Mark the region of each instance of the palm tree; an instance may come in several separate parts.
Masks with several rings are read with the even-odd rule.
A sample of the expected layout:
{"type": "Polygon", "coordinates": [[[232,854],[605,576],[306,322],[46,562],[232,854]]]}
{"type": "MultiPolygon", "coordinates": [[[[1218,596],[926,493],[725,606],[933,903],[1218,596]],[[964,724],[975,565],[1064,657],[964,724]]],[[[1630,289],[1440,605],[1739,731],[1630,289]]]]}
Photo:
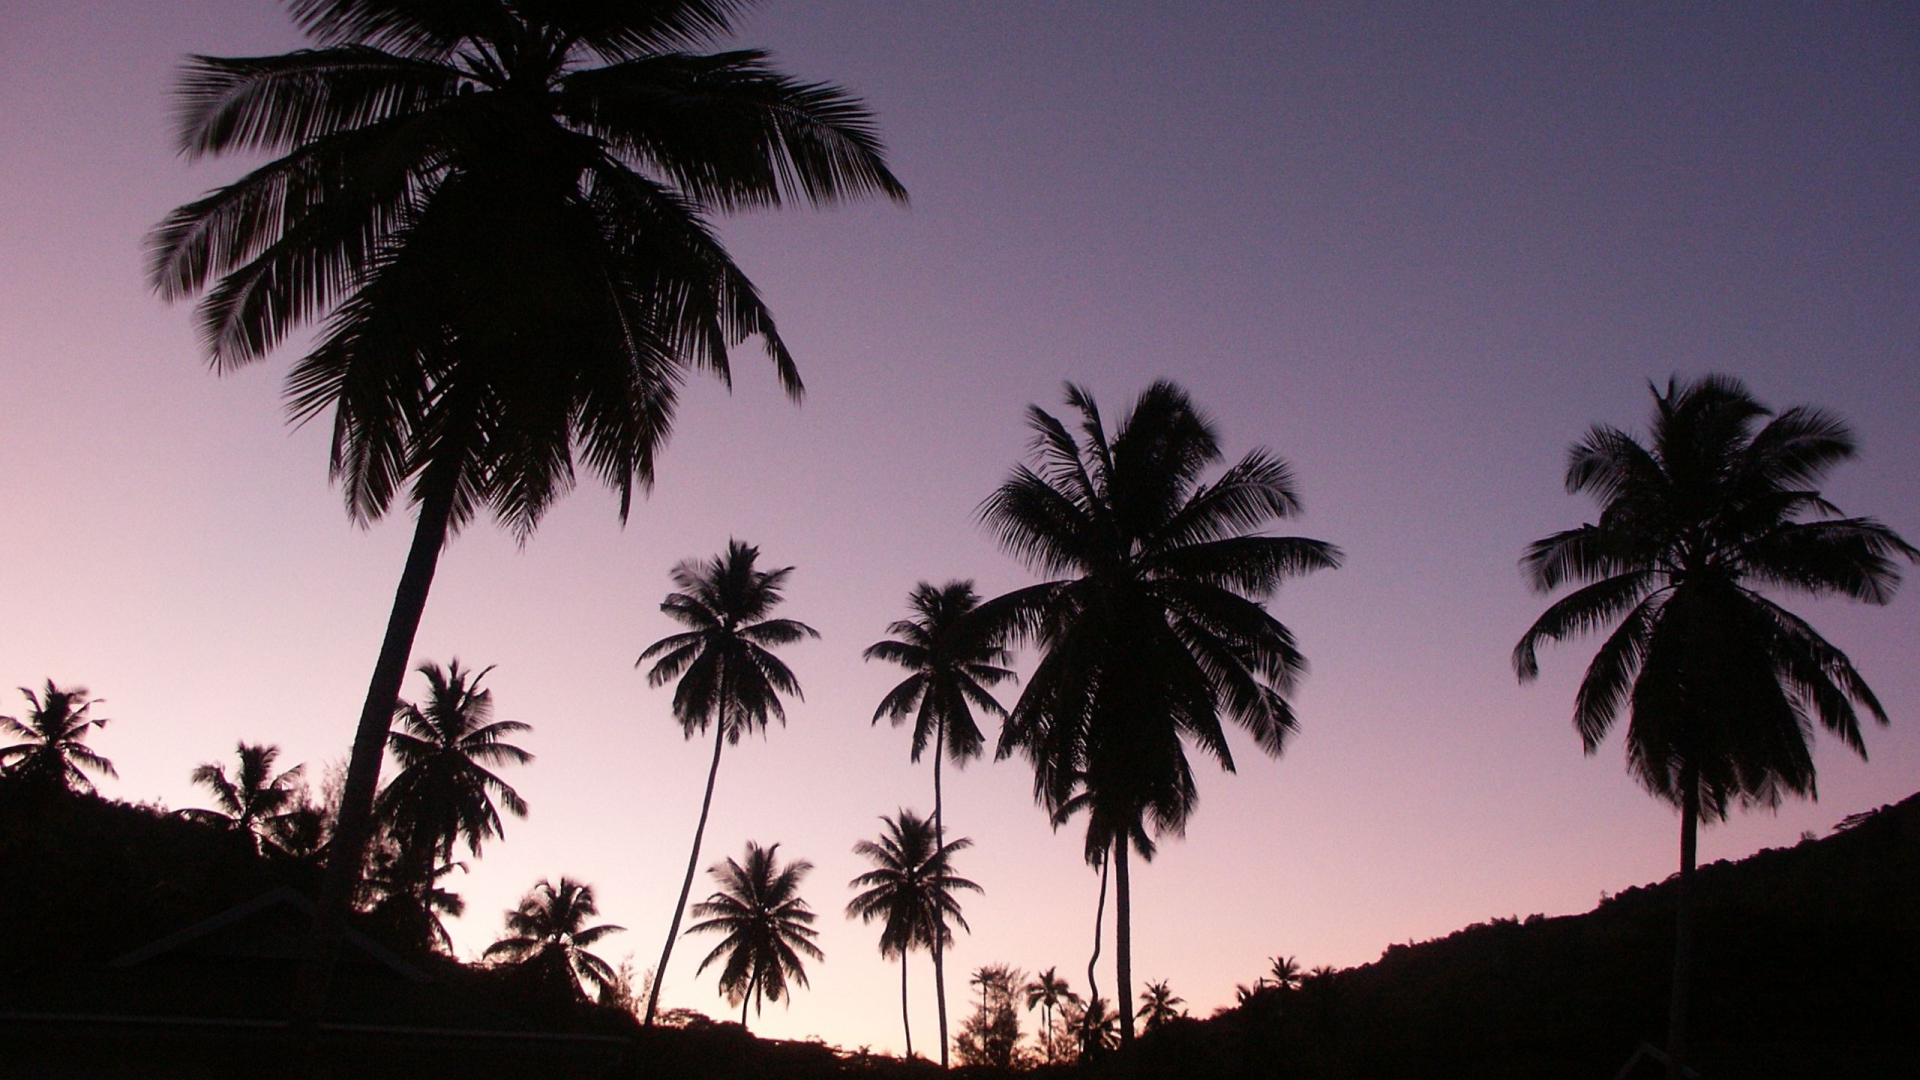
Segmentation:
{"type": "Polygon", "coordinates": [[[789,994],[789,981],[805,988],[808,984],[801,955],[820,961],[825,957],[815,944],[814,914],[797,893],[800,883],[813,867],[807,860],[795,860],[782,867],[776,859],[777,843],[765,848],[748,841],[744,865],[730,858],[708,870],[719,882],[718,890],[692,908],[692,913],[703,920],[688,928],[688,933],[722,933],[726,935],[696,969],[702,972],[716,961],[725,958],[718,986],[729,1002],[742,1005],[741,1023],[746,1027],[748,1002],[759,1008],[765,998],[778,1001],[789,994]]]}
{"type": "MultiPolygon", "coordinates": [[[[943,795],[941,781],[942,758],[950,756],[957,767],[982,754],[984,739],[973,717],[974,706],[1003,720],[1007,714],[988,688],[1016,677],[1006,666],[1010,654],[975,620],[969,618],[980,601],[971,581],[951,581],[938,588],[923,580],[908,597],[916,617],[892,623],[888,631],[895,636],[872,645],[863,654],[864,660],[887,660],[911,672],[885,696],[875,711],[873,723],[886,716],[895,727],[914,716],[910,760],[917,763],[930,741],[933,745],[934,833],[944,839],[943,795]]],[[[947,1065],[947,1014],[944,987],[943,941],[932,943],[943,1065],[947,1065]]]]}
{"type": "Polygon", "coordinates": [[[504,740],[512,734],[532,730],[526,722],[493,720],[492,694],[479,683],[493,669],[463,670],[456,657],[444,670],[431,661],[416,669],[428,680],[429,692],[423,705],[401,701],[394,712],[398,729],[388,734],[388,744],[400,768],[376,801],[376,810],[400,847],[402,863],[415,871],[419,885],[435,866],[451,863],[455,843],[464,838],[469,852],[478,857],[484,841],[502,835],[503,825],[495,801],[514,816],[524,818],[529,810],[523,798],[486,766],[530,764],[534,755],[504,740]]]}
{"type": "MultiPolygon", "coordinates": [[[[899,956],[902,967],[902,1015],[909,1058],[912,1054],[907,988],[907,955],[913,948],[926,947],[934,954],[937,974],[943,949],[953,939],[948,918],[970,932],[953,893],[958,890],[983,891],[979,885],[952,872],[951,855],[972,845],[966,837],[942,844],[931,822],[903,808],[893,817],[881,817],[887,831],[877,842],[860,840],[852,850],[876,866],[850,881],[850,888],[865,889],[847,905],[847,915],[869,923],[877,919],[884,920],[880,946],[883,957],[899,956]]],[[[942,1002],[941,1067],[949,1063],[942,1002]]]]}
{"type": "Polygon", "coordinates": [[[377,841],[364,884],[365,910],[400,939],[427,951],[436,950],[450,955],[454,946],[442,916],[460,917],[465,911],[465,899],[440,883],[455,870],[468,871],[465,862],[453,862],[420,870],[417,859],[407,854],[389,836],[377,841]]]}
{"type": "Polygon", "coordinates": [[[1166,980],[1155,982],[1148,982],[1144,990],[1142,1004],[1135,1015],[1143,1022],[1145,1030],[1150,1031],[1184,1015],[1175,1007],[1185,1003],[1184,999],[1172,993],[1166,980]]]}
{"type": "Polygon", "coordinates": [[[1081,1057],[1089,1057],[1097,1052],[1114,1049],[1118,1043],[1115,1030],[1119,1017],[1110,1001],[1097,995],[1084,1003],[1070,1004],[1063,1008],[1063,1016],[1078,1038],[1081,1057]]]}
{"type": "Polygon", "coordinates": [[[299,764],[276,775],[272,771],[281,750],[276,746],[237,743],[238,768],[231,778],[219,763],[203,763],[191,773],[191,782],[209,788],[219,809],[192,809],[181,811],[181,816],[229,828],[244,835],[255,854],[262,852],[262,840],[284,834],[290,816],[301,809],[303,790],[300,779],[305,767],[299,764]]]}
{"type": "Polygon", "coordinates": [[[627,5],[402,0],[288,0],[291,15],[316,46],[275,57],[189,59],[178,86],[179,148],[190,158],[230,155],[271,158],[236,181],[174,211],[151,234],[150,285],[168,301],[202,296],[198,318],[211,367],[226,373],[262,359],[304,323],[322,322],[322,332],[290,372],[286,393],[296,422],[332,413],[332,470],[355,521],[379,520],[404,488],[419,510],[413,538],[356,730],[312,955],[303,970],[296,1012],[309,1034],[316,1022],[371,825],[380,761],[421,615],[444,543],[485,508],[524,538],[576,479],[576,459],[618,492],[623,520],[670,433],[678,385],[693,368],[730,380],[728,347],[758,335],[790,396],[803,389],[794,363],[758,293],[712,232],[710,213],[793,202],[821,204],[876,195],[904,201],[864,104],[838,87],[783,76],[759,50],[687,53],[728,36],[742,0],[667,0],[627,5]]]}
{"type": "Polygon", "coordinates": [[[90,728],[103,728],[109,720],[89,715],[91,707],[103,699],[89,699],[87,688],[79,686],[59,688],[49,678],[41,694],[24,687],[19,688],[32,706],[24,719],[0,715],[0,733],[23,740],[0,749],[0,768],[10,777],[39,790],[90,793],[95,789],[86,772],[118,777],[112,763],[89,748],[84,741],[90,728]]]}
{"type": "Polygon", "coordinates": [[[1280,955],[1270,958],[1269,974],[1261,980],[1282,991],[1298,988],[1302,977],[1302,969],[1293,956],[1280,955]]]}
{"type": "Polygon", "coordinates": [[[1044,1044],[1047,1062],[1051,1063],[1056,1059],[1053,1042],[1054,1028],[1053,1014],[1065,1004],[1079,1004],[1081,999],[1070,988],[1067,982],[1058,976],[1056,967],[1050,967],[1039,974],[1023,988],[1026,996],[1026,1006],[1030,1011],[1039,1006],[1043,1015],[1044,1044]]]}
{"type": "Polygon", "coordinates": [[[1649,442],[1600,424],[1570,449],[1565,481],[1569,493],[1590,493],[1600,505],[1599,520],[1535,541],[1520,562],[1530,584],[1543,595],[1574,581],[1583,586],[1550,605],[1517,644],[1512,661],[1522,683],[1538,676],[1537,646],[1615,626],[1586,670],[1576,696],[1574,722],[1589,756],[1597,751],[1624,710],[1629,768],[1648,791],[1681,811],[1681,860],[1667,1057],[1669,1076],[1678,1076],[1684,1062],[1691,941],[1691,888],[1699,820],[1724,820],[1731,804],[1774,806],[1787,794],[1816,795],[1809,741],[1816,721],[1865,758],[1856,704],[1884,726],[1887,714],[1846,656],[1762,589],[1886,604],[1900,581],[1897,558],[1920,555],[1890,528],[1870,518],[1845,518],[1814,487],[1831,469],[1855,455],[1854,434],[1838,417],[1803,405],[1774,414],[1732,377],[1714,375],[1653,389],[1654,413],[1649,442]]]}
{"type": "Polygon", "coordinates": [[[591,886],[563,876],[556,884],[543,878],[524,896],[517,907],[506,914],[507,935],[488,947],[484,955],[523,964],[534,963],[540,973],[570,987],[573,993],[584,998],[581,983],[598,990],[614,979],[614,968],[586,949],[604,937],[624,929],[614,925],[585,926],[586,922],[599,913],[591,886]]]}
{"type": "Polygon", "coordinates": [[[1066,399],[1079,415],[1084,443],[1044,409],[1029,407],[1034,456],[981,505],[981,517],[1005,548],[1051,580],[1010,593],[981,607],[987,624],[1040,647],[1041,658],[1001,734],[998,757],[1020,750],[1035,769],[1035,796],[1059,825],[1080,808],[1089,811],[1086,858],[1096,866],[1110,849],[1116,885],[1116,960],[1123,1040],[1132,1039],[1129,846],[1150,860],[1156,834],[1181,832],[1198,798],[1183,742],[1192,741],[1229,772],[1235,767],[1220,717],[1231,717],[1270,757],[1280,754],[1297,723],[1287,697],[1306,666],[1292,636],[1263,606],[1285,577],[1340,564],[1339,549],[1318,540],[1260,535],[1250,531],[1299,511],[1291,472],[1282,460],[1258,448],[1205,484],[1200,474],[1222,458],[1214,428],[1176,385],[1160,380],[1143,393],[1110,439],[1090,394],[1069,384],[1066,399]]]}
{"type": "Polygon", "coordinates": [[[660,610],[689,629],[652,643],[634,665],[657,659],[648,673],[649,685],[657,687],[678,678],[672,709],[687,740],[714,727],[714,748],[686,873],[648,999],[644,1023],[651,1025],[696,870],[723,746],[751,733],[766,731],[770,717],[786,723],[780,694],[803,697],[794,673],[768,649],[819,636],[810,626],[792,619],[767,617],[783,598],[784,584],[794,568],[758,569],[758,548],[730,538],[726,552],[707,560],[685,560],[670,575],[677,589],[665,598],[660,610]]]}

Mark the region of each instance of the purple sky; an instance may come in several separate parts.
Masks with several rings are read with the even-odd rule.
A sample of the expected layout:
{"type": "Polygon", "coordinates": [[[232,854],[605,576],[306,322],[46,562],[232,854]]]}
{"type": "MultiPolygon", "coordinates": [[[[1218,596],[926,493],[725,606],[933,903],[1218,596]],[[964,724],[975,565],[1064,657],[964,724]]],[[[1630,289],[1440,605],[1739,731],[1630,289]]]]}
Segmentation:
{"type": "MultiPolygon", "coordinates": [[[[855,841],[901,804],[930,808],[930,776],[907,762],[906,734],[866,722],[897,671],[859,662],[919,578],[975,577],[989,594],[1030,580],[973,524],[973,510],[1024,451],[1023,406],[1057,406],[1062,379],[1087,383],[1113,417],[1153,377],[1175,378],[1215,415],[1231,456],[1264,444],[1295,464],[1309,511],[1292,529],[1345,547],[1348,567],[1288,586],[1274,606],[1312,659],[1297,743],[1276,763],[1240,742],[1238,776],[1205,771],[1190,834],[1135,874],[1135,976],[1168,980],[1198,1014],[1224,1003],[1277,952],[1341,966],[1496,915],[1575,912],[1676,865],[1676,818],[1627,777],[1618,740],[1585,760],[1570,724],[1572,689],[1592,645],[1550,650],[1538,685],[1516,686],[1507,653],[1541,606],[1514,568],[1525,542],[1592,516],[1558,482],[1565,448],[1592,421],[1641,426],[1648,379],[1718,370],[1743,376],[1766,402],[1823,404],[1854,422],[1864,450],[1827,488],[1838,504],[1920,538],[1920,18],[1907,6],[1319,6],[1291,15],[1254,2],[1183,18],[1156,4],[788,3],[748,17],[739,41],[773,48],[787,71],[845,84],[873,105],[914,204],[733,219],[725,236],[778,313],[811,392],[793,409],[751,350],[739,357],[736,393],[695,385],[651,498],[622,531],[607,493],[583,486],[523,549],[491,525],[470,529],[444,557],[415,657],[490,665],[500,717],[529,721],[538,762],[509,778],[534,807],[456,886],[471,905],[453,932],[469,954],[493,940],[501,911],[538,877],[568,874],[596,884],[607,919],[630,927],[604,950],[652,963],[679,881],[706,765],[632,661],[672,626],[657,610],[671,564],[743,537],[795,571],[787,610],[825,635],[787,654],[808,692],[786,728],[726,755],[703,863],[737,853],[749,837],[810,859],[825,952],[809,991],[754,1022],[763,1032],[898,1048],[897,968],[879,959],[874,931],[841,920],[855,841]]],[[[245,740],[274,742],[315,770],[344,753],[403,557],[410,520],[354,529],[325,478],[325,430],[283,425],[280,358],[224,380],[204,370],[184,307],[166,309],[143,288],[140,238],[169,208],[235,175],[237,163],[184,164],[170,150],[166,89],[181,55],[282,52],[301,43],[275,5],[229,1],[10,0],[0,17],[0,685],[82,682],[107,700],[97,746],[120,766],[111,796],[202,805],[187,773],[245,740]]],[[[997,960],[1084,976],[1097,878],[1079,862],[1079,826],[1050,834],[1021,763],[948,772],[949,826],[976,839],[959,868],[987,888],[949,965],[957,1001],[969,968],[997,960]]],[[[1886,609],[1798,603],[1856,661],[1894,716],[1863,765],[1824,737],[1816,749],[1823,797],[1707,830],[1702,858],[1738,857],[1913,792],[1920,774],[1920,632],[1910,592],[1886,609]]],[[[679,949],[664,998],[722,1014],[695,940],[679,949]]],[[[916,999],[916,1030],[932,1031],[931,996],[916,999]]]]}

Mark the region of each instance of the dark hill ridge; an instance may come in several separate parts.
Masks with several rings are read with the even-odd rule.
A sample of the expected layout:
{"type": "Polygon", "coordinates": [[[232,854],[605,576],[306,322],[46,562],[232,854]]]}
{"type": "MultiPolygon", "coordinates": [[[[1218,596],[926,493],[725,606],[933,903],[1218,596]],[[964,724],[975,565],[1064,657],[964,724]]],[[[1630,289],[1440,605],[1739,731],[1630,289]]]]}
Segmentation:
{"type": "MultiPolygon", "coordinates": [[[[1390,946],[1378,961],[1316,980],[1296,992],[1266,991],[1232,1013],[1170,1031],[1141,1048],[1150,1075],[1366,1077],[1612,1077],[1641,1042],[1661,1039],[1671,960],[1674,882],[1624,890],[1584,915],[1495,919],[1422,944],[1390,946]]],[[[1707,1077],[1920,1076],[1920,800],[1919,796],[1848,820],[1831,836],[1699,868],[1694,1020],[1702,1074],[1707,1077]]]]}

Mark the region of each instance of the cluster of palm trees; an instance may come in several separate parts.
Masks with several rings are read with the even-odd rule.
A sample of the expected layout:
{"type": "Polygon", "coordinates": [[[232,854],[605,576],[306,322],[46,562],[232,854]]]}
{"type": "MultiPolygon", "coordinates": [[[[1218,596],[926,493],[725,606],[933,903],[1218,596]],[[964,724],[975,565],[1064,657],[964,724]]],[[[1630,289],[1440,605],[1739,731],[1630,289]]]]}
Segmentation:
{"type": "MultiPolygon", "coordinates": [[[[288,0],[314,47],[278,57],[190,59],[178,84],[179,146],[188,155],[266,157],[244,177],[172,212],[152,234],[150,283],[166,299],[195,298],[208,361],[221,373],[261,360],[306,323],[322,328],[287,376],[294,417],[331,416],[333,472],[355,521],[376,521],[402,496],[418,510],[413,539],[365,697],[338,805],[319,923],[302,977],[297,1027],[311,1035],[383,802],[377,774],[397,716],[406,737],[431,742],[434,718],[395,710],[440,551],[483,510],[524,536],[586,468],[619,493],[622,516],[653,480],[683,378],[696,369],[730,380],[729,347],[758,337],[789,395],[802,383],[768,308],[713,233],[710,216],[743,207],[904,197],[863,103],[838,87],[786,77],[759,51],[696,52],[731,33],[740,0],[582,6],[534,0],[288,0]]],[[[1232,772],[1231,725],[1276,757],[1299,726],[1289,700],[1306,664],[1292,634],[1265,609],[1285,578],[1340,565],[1340,551],[1323,541],[1261,533],[1301,507],[1288,465],[1260,449],[1225,467],[1215,428],[1176,385],[1156,382],[1110,430],[1089,393],[1069,386],[1067,420],[1031,407],[1032,455],[981,505],[980,520],[1040,581],[980,603],[965,582],[914,590],[912,617],[868,653],[911,671],[875,714],[914,722],[913,756],[932,744],[936,787],[928,860],[947,852],[939,767],[984,751],[973,708],[1003,719],[995,757],[1023,756],[1034,772],[1033,795],[1057,827],[1085,814],[1085,860],[1114,877],[1120,1038],[1133,1038],[1130,864],[1185,828],[1198,801],[1190,747],[1232,772]],[[1004,711],[989,691],[1010,678],[1007,649],[1033,647],[1033,668],[1016,702],[1004,711]]],[[[1681,811],[1683,898],[1700,818],[1814,789],[1807,729],[1818,723],[1862,753],[1857,707],[1884,724],[1885,713],[1843,655],[1759,588],[1885,603],[1913,549],[1879,522],[1840,516],[1814,484],[1854,449],[1844,424],[1812,409],[1769,414],[1737,381],[1714,377],[1657,391],[1652,444],[1601,426],[1573,449],[1566,485],[1601,501],[1599,521],[1536,543],[1523,564],[1540,591],[1584,583],[1548,609],[1514,651],[1516,672],[1533,677],[1537,644],[1614,626],[1580,686],[1575,721],[1590,753],[1624,711],[1634,774],[1681,811]]],[[[655,684],[678,679],[673,711],[689,738],[712,728],[715,747],[701,820],[645,1014],[652,1020],[696,867],[722,746],[765,726],[800,688],[769,650],[813,631],[769,614],[787,570],[758,570],[753,547],[735,543],[718,559],[681,566],[665,610],[688,628],[645,652],[655,684]]],[[[0,764],[79,786],[111,767],[84,748],[86,693],[48,686],[0,764]]],[[[402,844],[415,877],[498,831],[491,803],[482,814],[421,812],[402,844]]],[[[944,908],[883,931],[882,950],[929,949],[943,1002],[944,908]]],[[[778,998],[790,973],[778,963],[733,963],[722,970],[744,997],[778,998]]],[[[1688,923],[1682,901],[1670,1064],[1683,1059],[1688,923]]],[[[707,901],[698,911],[716,933],[734,916],[707,901]]],[[[808,935],[774,936],[797,957],[808,935]]],[[[477,750],[511,761],[497,737],[477,750]]],[[[511,811],[504,785],[478,780],[511,811]]]]}

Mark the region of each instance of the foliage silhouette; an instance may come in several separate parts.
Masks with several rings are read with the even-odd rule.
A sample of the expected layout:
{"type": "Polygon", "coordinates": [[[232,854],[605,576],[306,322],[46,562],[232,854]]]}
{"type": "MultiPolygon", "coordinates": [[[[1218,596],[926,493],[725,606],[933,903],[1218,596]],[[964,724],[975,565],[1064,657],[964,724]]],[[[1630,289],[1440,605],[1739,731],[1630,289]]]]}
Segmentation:
{"type": "Polygon", "coordinates": [[[1060,978],[1055,967],[1050,967],[1023,986],[1026,1008],[1030,1011],[1038,1006],[1042,1011],[1043,1051],[1046,1063],[1059,1063],[1055,1047],[1055,1013],[1066,1004],[1079,1004],[1081,1000],[1064,979],[1060,978]]]}
{"type": "Polygon", "coordinates": [[[302,782],[303,765],[296,765],[275,775],[272,770],[281,750],[277,746],[239,742],[235,750],[239,765],[231,778],[220,763],[203,763],[191,773],[192,782],[210,789],[218,809],[191,809],[180,811],[184,817],[224,826],[243,836],[254,853],[262,853],[264,843],[278,849],[281,840],[289,838],[296,849],[301,846],[305,824],[298,817],[306,807],[302,782]]]}
{"type": "Polygon", "coordinates": [[[1145,1030],[1152,1031],[1174,1020],[1182,1018],[1185,1014],[1176,1008],[1185,1003],[1185,999],[1173,994],[1166,980],[1148,983],[1142,996],[1142,1003],[1136,1014],[1136,1018],[1142,1021],[1145,1030]]]}
{"type": "Polygon", "coordinates": [[[969,981],[981,994],[976,1011],[964,1024],[955,1042],[963,1065],[1008,1069],[1025,1063],[1019,1044],[1021,1033],[1019,1021],[1018,1001],[1026,976],[1025,972],[1006,964],[990,964],[976,969],[969,981]]]}
{"type": "Polygon", "coordinates": [[[740,1003],[742,1027],[747,1025],[747,1005],[761,1006],[764,999],[780,1000],[790,995],[789,982],[805,988],[808,984],[802,956],[824,961],[824,955],[812,941],[819,933],[810,927],[816,916],[798,893],[800,883],[814,866],[806,860],[794,860],[782,868],[776,858],[778,842],[765,848],[748,841],[744,865],[730,858],[710,868],[720,887],[690,910],[702,921],[689,927],[687,933],[720,933],[725,935],[698,967],[698,972],[724,958],[718,985],[730,1003],[740,1003]]]}
{"type": "MultiPolygon", "coordinates": [[[[953,938],[949,920],[970,931],[953,892],[961,890],[982,891],[979,885],[952,872],[951,855],[972,845],[966,837],[942,844],[932,823],[904,808],[892,817],[881,817],[887,831],[878,841],[860,840],[852,850],[873,863],[875,868],[850,880],[849,887],[864,890],[847,905],[847,915],[868,923],[883,920],[880,948],[883,956],[898,956],[902,966],[902,1017],[908,1056],[912,1054],[907,988],[907,953],[916,948],[928,948],[937,957],[953,938]]],[[[943,1068],[949,1063],[943,1024],[940,1059],[943,1068]]]]}
{"type": "Polygon", "coordinates": [[[584,924],[599,912],[591,887],[563,876],[557,883],[542,879],[524,896],[517,907],[506,914],[507,935],[489,946],[484,955],[490,958],[502,958],[536,972],[545,983],[569,986],[584,1001],[582,982],[597,992],[613,978],[613,967],[586,949],[608,935],[624,930],[609,923],[590,927],[584,924]]]}
{"type": "Polygon", "coordinates": [[[89,730],[103,727],[110,721],[90,715],[91,708],[102,700],[89,698],[87,688],[79,686],[60,688],[49,678],[40,694],[27,687],[19,688],[31,706],[24,719],[0,715],[0,736],[22,740],[0,748],[0,767],[10,781],[28,788],[50,793],[54,791],[90,793],[95,789],[87,773],[118,777],[112,763],[84,744],[89,730]]]}
{"type": "MultiPolygon", "coordinates": [[[[982,754],[984,738],[972,715],[974,706],[1003,720],[1007,714],[988,688],[1016,678],[1008,667],[1009,653],[979,620],[971,618],[980,600],[971,581],[951,581],[938,588],[923,580],[908,597],[915,617],[894,622],[887,631],[894,636],[868,647],[863,654],[864,660],[886,660],[912,673],[889,691],[877,708],[872,721],[886,717],[897,727],[912,715],[914,722],[910,759],[916,763],[931,740],[933,747],[934,835],[944,840],[944,806],[941,779],[942,758],[950,756],[957,767],[982,754]]],[[[942,1066],[948,1065],[948,1038],[944,972],[944,942],[936,939],[931,945],[934,964],[942,1066]]]]}
{"type": "Polygon", "coordinates": [[[1086,858],[1093,864],[1111,850],[1116,888],[1116,962],[1122,1039],[1133,1038],[1128,847],[1151,859],[1157,835],[1182,832],[1198,796],[1183,744],[1189,740],[1230,772],[1235,766],[1221,722],[1223,712],[1272,757],[1280,754],[1297,723],[1287,698],[1306,666],[1290,632],[1262,607],[1285,577],[1340,565],[1339,549],[1321,541],[1251,532],[1300,508],[1289,467],[1273,454],[1257,448],[1207,483],[1200,478],[1222,455],[1214,428],[1179,387],[1163,380],[1148,386],[1110,437],[1090,394],[1070,384],[1065,397],[1080,419],[1080,437],[1038,406],[1029,407],[1033,465],[1020,465],[979,511],[1004,548],[1050,579],[983,604],[981,618],[1013,640],[1037,643],[1042,656],[1003,729],[998,756],[1020,751],[1034,767],[1036,798],[1060,825],[1081,808],[1088,811],[1086,858]]]}
{"type": "Polygon", "coordinates": [[[758,569],[759,548],[731,539],[725,552],[710,559],[681,561],[670,573],[677,589],[665,598],[660,610],[689,629],[654,642],[637,658],[636,667],[650,659],[657,660],[648,673],[649,685],[657,687],[677,678],[672,711],[687,739],[714,727],[714,748],[686,872],[648,998],[644,1022],[651,1026],[657,1013],[659,996],[695,875],[723,746],[754,732],[765,733],[770,717],[786,722],[780,695],[803,696],[793,672],[768,649],[820,636],[814,629],[796,620],[767,617],[783,598],[784,584],[794,568],[758,569]]]}
{"type": "Polygon", "coordinates": [[[456,658],[444,669],[430,661],[416,668],[428,681],[428,695],[423,704],[402,701],[395,707],[395,729],[388,734],[388,746],[400,768],[376,800],[376,811],[399,846],[404,871],[410,868],[423,888],[435,869],[451,863],[455,844],[464,839],[469,852],[478,857],[484,841],[504,832],[496,801],[515,817],[525,818],[529,807],[516,791],[486,766],[530,764],[534,756],[504,739],[532,728],[521,721],[493,721],[492,693],[479,684],[492,667],[474,671],[463,669],[456,658]]]}
{"type": "Polygon", "coordinates": [[[865,106],[840,88],[781,75],[762,52],[685,53],[726,37],[742,4],[731,0],[670,0],[626,6],[493,0],[453,5],[404,0],[289,0],[291,15],[316,46],[269,58],[191,57],[177,83],[178,145],[186,156],[270,156],[241,179],[171,212],[151,234],[150,285],[168,301],[198,296],[201,338],[213,369],[224,373],[260,360],[303,323],[323,321],[317,341],[290,371],[286,397],[296,422],[332,413],[332,472],[356,521],[380,519],[403,488],[419,510],[415,533],[356,730],[320,922],[297,1017],[310,1043],[371,818],[385,738],[442,546],[483,508],[524,538],[576,479],[576,459],[618,492],[623,520],[671,430],[678,385],[693,368],[730,380],[728,347],[758,335],[790,396],[801,394],[799,374],[760,296],[708,226],[708,212],[797,202],[819,204],[876,195],[904,201],[865,106]]]}
{"type": "Polygon", "coordinates": [[[1856,704],[1884,726],[1888,716],[1848,658],[1799,617],[1760,593],[1759,588],[1885,604],[1899,584],[1898,558],[1920,555],[1889,528],[1870,518],[1846,518],[1813,487],[1832,469],[1855,455],[1855,439],[1843,420],[1804,405],[1774,415],[1735,378],[1713,375],[1653,388],[1654,412],[1648,443],[1609,425],[1596,425],[1569,451],[1566,490],[1592,495],[1601,507],[1600,520],[1535,541],[1520,562],[1530,584],[1543,595],[1575,581],[1583,586],[1552,604],[1523,635],[1512,656],[1522,682],[1538,675],[1537,646],[1614,627],[1587,669],[1576,697],[1574,721],[1588,755],[1595,754],[1624,710],[1629,768],[1648,791],[1681,811],[1681,858],[1667,1051],[1669,1077],[1679,1077],[1685,1061],[1691,930],[1690,892],[1699,820],[1724,820],[1731,802],[1774,807],[1785,794],[1816,795],[1810,739],[1815,722],[1865,758],[1856,704]]]}

